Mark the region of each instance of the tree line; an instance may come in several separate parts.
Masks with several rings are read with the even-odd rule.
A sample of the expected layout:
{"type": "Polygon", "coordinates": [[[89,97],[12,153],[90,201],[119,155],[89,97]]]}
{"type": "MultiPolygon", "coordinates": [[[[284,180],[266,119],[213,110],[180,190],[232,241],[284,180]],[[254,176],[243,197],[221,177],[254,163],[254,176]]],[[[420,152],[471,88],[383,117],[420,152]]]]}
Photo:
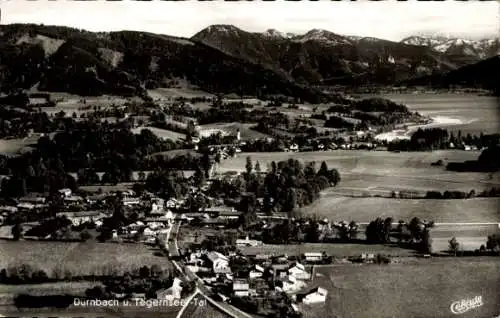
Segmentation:
{"type": "Polygon", "coordinates": [[[442,128],[420,128],[411,135],[410,140],[396,140],[389,143],[388,148],[389,151],[423,151],[441,149],[459,148],[463,143],[470,146],[475,146],[479,149],[486,147],[495,147],[500,141],[500,134],[485,134],[473,135],[469,133],[467,135],[463,136],[460,130],[456,135],[454,133],[442,128]]]}

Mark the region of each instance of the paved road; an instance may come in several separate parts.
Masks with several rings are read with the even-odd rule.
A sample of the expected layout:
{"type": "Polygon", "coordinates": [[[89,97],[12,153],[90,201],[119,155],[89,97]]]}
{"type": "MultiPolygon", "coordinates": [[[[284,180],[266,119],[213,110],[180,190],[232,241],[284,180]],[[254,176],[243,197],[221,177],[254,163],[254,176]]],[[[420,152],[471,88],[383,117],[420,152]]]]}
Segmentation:
{"type": "MultiPolygon", "coordinates": [[[[199,294],[206,298],[209,302],[223,312],[233,317],[238,318],[251,318],[252,316],[226,303],[216,301],[210,297],[211,293],[210,289],[208,288],[198,276],[186,267],[184,265],[182,261],[173,261],[174,265],[181,270],[186,277],[191,280],[195,281],[196,285],[196,290],[195,294],[199,294]]],[[[177,242],[178,234],[181,224],[175,223],[172,227],[170,234],[169,250],[173,249],[176,250],[171,252],[177,254],[169,254],[172,255],[179,255],[177,242]]],[[[186,315],[186,312],[183,316],[181,312],[178,318],[186,315]]]]}
{"type": "Polygon", "coordinates": [[[180,226],[180,224],[178,223],[174,223],[171,228],[169,234],[167,238],[167,242],[166,242],[170,256],[176,257],[180,256],[177,243],[177,238],[180,226]]]}

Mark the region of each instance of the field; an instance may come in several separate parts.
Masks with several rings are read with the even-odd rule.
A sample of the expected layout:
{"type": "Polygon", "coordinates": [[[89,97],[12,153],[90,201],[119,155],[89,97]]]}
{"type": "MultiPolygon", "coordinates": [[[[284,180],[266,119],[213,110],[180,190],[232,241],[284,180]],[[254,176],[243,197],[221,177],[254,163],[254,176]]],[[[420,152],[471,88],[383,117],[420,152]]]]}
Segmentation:
{"type": "Polygon", "coordinates": [[[94,106],[99,106],[104,109],[113,105],[119,106],[124,104],[129,101],[134,100],[139,100],[136,98],[126,98],[117,96],[105,95],[97,97],[83,97],[66,93],[59,93],[47,92],[51,95],[51,99],[57,102],[56,107],[43,107],[41,110],[49,114],[55,114],[61,111],[65,112],[67,116],[72,116],[73,112],[75,112],[79,118],[81,113],[93,111],[93,109],[89,109],[85,110],[81,108],[91,105],[94,106]],[[83,103],[83,99],[85,99],[86,103],[83,103]]]}
{"type": "Polygon", "coordinates": [[[135,128],[131,130],[134,134],[140,134],[141,130],[146,129],[150,130],[151,132],[159,138],[164,139],[170,139],[176,141],[185,139],[185,134],[183,134],[176,132],[159,128],[146,126],[145,127],[141,127],[135,128]]]}
{"type": "Polygon", "coordinates": [[[484,305],[460,316],[463,317],[493,317],[500,312],[499,275],[500,261],[487,258],[464,258],[451,261],[440,259],[426,260],[414,265],[404,265],[394,264],[381,266],[377,265],[345,266],[340,266],[317,268],[315,277],[310,287],[320,286],[326,288],[329,292],[325,304],[308,306],[300,305],[305,318],[326,317],[451,317],[450,306],[453,302],[478,296],[482,296],[484,305]]]}
{"type": "Polygon", "coordinates": [[[154,99],[164,99],[180,97],[188,98],[199,97],[213,97],[214,95],[204,91],[198,89],[194,86],[185,84],[180,86],[184,86],[186,87],[174,88],[159,88],[151,90],[148,90],[148,95],[154,99]]]}
{"type": "Polygon", "coordinates": [[[368,222],[379,216],[391,216],[396,219],[406,219],[416,216],[442,222],[496,222],[500,220],[499,210],[500,198],[481,198],[465,200],[400,200],[370,197],[366,198],[353,198],[348,196],[355,194],[386,195],[393,191],[408,190],[416,190],[424,193],[429,190],[443,191],[447,190],[478,191],[500,185],[500,174],[490,175],[482,173],[458,173],[446,171],[444,167],[434,167],[429,164],[438,160],[449,161],[461,161],[478,159],[478,152],[448,151],[397,153],[370,151],[328,151],[330,152],[276,153],[248,153],[223,161],[219,167],[219,171],[244,170],[246,157],[250,156],[253,162],[259,161],[261,167],[266,167],[273,161],[279,161],[295,158],[305,162],[314,161],[319,165],[322,161],[326,162],[329,168],[335,168],[339,170],[342,180],[338,186],[324,191],[321,198],[312,205],[301,209],[304,213],[327,217],[333,220],[355,220],[361,222],[368,222]]]}
{"type": "Polygon", "coordinates": [[[97,185],[79,186],[79,189],[84,191],[93,192],[98,192],[100,188],[100,190],[104,193],[108,193],[116,191],[123,191],[129,189],[131,189],[133,185],[133,182],[125,182],[123,183],[119,183],[115,185],[97,185]]]}
{"type": "Polygon", "coordinates": [[[5,155],[10,156],[22,153],[30,150],[32,145],[36,144],[39,138],[38,134],[31,137],[24,138],[8,139],[4,139],[0,140],[0,155],[5,155]]]}
{"type": "Polygon", "coordinates": [[[94,287],[99,284],[96,282],[59,282],[55,283],[32,284],[16,285],[8,285],[0,284],[0,299],[3,295],[7,296],[21,293],[25,293],[36,296],[53,295],[68,293],[74,295],[84,295],[84,291],[88,288],[94,287]]]}
{"type": "Polygon", "coordinates": [[[212,129],[220,129],[232,134],[236,133],[237,129],[240,129],[240,135],[242,140],[255,139],[260,139],[269,137],[269,135],[250,129],[257,124],[252,124],[235,122],[233,123],[222,123],[202,125],[200,127],[201,130],[212,129]]]}
{"type": "Polygon", "coordinates": [[[153,255],[156,250],[139,244],[123,244],[90,242],[82,243],[51,242],[31,241],[1,241],[0,243],[0,268],[23,264],[27,264],[45,270],[50,276],[55,268],[71,271],[73,275],[78,275],[101,274],[106,271],[115,270],[119,272],[129,271],[138,267],[146,265],[150,266],[155,264],[168,269],[170,266],[168,259],[153,255]]]}
{"type": "Polygon", "coordinates": [[[239,248],[244,255],[268,254],[281,255],[285,254],[289,256],[296,255],[301,255],[307,252],[325,252],[329,255],[337,257],[341,257],[358,256],[363,253],[369,253],[399,256],[410,256],[415,254],[415,252],[409,249],[380,245],[351,244],[329,243],[304,243],[306,244],[294,245],[266,245],[251,247],[241,247],[239,248]]]}
{"type": "Polygon", "coordinates": [[[441,222],[500,222],[500,217],[498,208],[500,203],[500,198],[481,198],[449,200],[427,199],[401,199],[379,198],[358,198],[342,197],[326,192],[318,201],[309,206],[302,208],[301,211],[305,213],[327,218],[334,221],[346,221],[369,222],[378,217],[392,217],[396,220],[404,220],[408,221],[414,217],[441,222]]]}

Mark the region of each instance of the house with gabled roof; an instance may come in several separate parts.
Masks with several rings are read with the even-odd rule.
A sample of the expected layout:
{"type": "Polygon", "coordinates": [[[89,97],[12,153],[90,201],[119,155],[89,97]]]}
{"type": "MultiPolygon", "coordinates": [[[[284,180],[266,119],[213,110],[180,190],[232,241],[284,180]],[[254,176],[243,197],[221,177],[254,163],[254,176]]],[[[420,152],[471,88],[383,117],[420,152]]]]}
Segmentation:
{"type": "Polygon", "coordinates": [[[328,294],[328,291],[324,288],[320,287],[316,287],[308,293],[301,299],[304,304],[308,304],[323,303],[325,302],[328,294]]]}

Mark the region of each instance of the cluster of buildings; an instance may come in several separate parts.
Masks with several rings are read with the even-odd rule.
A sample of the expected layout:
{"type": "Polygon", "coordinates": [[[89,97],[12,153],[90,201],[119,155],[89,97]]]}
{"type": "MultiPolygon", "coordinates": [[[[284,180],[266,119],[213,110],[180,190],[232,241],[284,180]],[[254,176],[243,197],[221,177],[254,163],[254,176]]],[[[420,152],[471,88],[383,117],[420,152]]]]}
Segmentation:
{"type": "MultiPolygon", "coordinates": [[[[217,292],[217,298],[225,302],[235,297],[248,297],[265,302],[274,298],[283,293],[287,294],[294,304],[293,308],[298,311],[297,303],[312,304],[320,304],[325,302],[328,294],[327,290],[321,287],[316,287],[312,289],[306,289],[311,283],[313,276],[311,267],[307,266],[296,260],[292,260],[286,256],[274,257],[243,256],[232,252],[226,255],[216,251],[198,250],[183,254],[186,269],[196,274],[207,287],[217,292]]],[[[324,253],[307,253],[303,255],[303,261],[319,261],[324,257],[324,253]]],[[[253,242],[247,238],[237,240],[241,244],[258,244],[258,242],[253,242]]]]}

